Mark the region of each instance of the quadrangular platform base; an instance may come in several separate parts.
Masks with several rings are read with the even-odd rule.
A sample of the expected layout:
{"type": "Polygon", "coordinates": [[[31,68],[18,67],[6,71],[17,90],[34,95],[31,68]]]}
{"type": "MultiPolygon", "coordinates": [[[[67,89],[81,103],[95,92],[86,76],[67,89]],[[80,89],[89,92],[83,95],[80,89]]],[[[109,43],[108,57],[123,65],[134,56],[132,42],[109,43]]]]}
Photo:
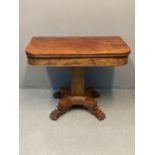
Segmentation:
{"type": "Polygon", "coordinates": [[[59,90],[61,91],[56,92],[54,95],[55,98],[60,99],[59,103],[58,104],[57,109],[51,112],[50,117],[52,120],[56,120],[64,113],[73,106],[76,105],[80,105],[87,109],[93,114],[100,120],[102,120],[106,117],[105,116],[104,112],[100,110],[100,109],[97,105],[97,103],[95,99],[93,98],[97,98],[101,96],[100,95],[99,92],[96,91],[91,87],[85,89],[85,92],[83,96],[75,96],[71,95],[71,93],[70,89],[63,87],[59,90]]]}

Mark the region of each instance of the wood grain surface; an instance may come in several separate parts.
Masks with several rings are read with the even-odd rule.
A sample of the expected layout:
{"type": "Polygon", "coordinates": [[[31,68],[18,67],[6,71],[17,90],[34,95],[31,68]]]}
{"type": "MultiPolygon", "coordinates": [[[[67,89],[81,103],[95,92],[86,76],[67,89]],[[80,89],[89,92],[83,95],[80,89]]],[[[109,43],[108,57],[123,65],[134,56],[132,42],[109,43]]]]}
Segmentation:
{"type": "Polygon", "coordinates": [[[97,101],[93,98],[99,96],[99,94],[95,92],[92,88],[88,89],[84,89],[84,73],[82,67],[89,66],[116,66],[123,65],[127,63],[129,52],[130,54],[130,49],[124,41],[119,37],[33,37],[26,49],[26,53],[28,58],[28,63],[32,65],[41,66],[65,66],[72,67],[72,72],[71,89],[61,89],[61,91],[54,96],[57,98],[61,98],[58,105],[57,109],[51,112],[50,117],[53,121],[57,119],[70,108],[74,105],[81,105],[86,108],[100,120],[104,120],[105,116],[104,112],[97,106],[97,101]]]}
{"type": "Polygon", "coordinates": [[[73,106],[78,105],[82,106],[87,109],[94,115],[99,119],[97,120],[103,120],[105,117],[105,113],[101,110],[97,104],[97,101],[93,98],[97,98],[100,96],[99,93],[94,90],[95,89],[91,87],[84,89],[84,72],[83,67],[72,67],[72,74],[71,89],[70,89],[63,87],[61,88],[60,92],[57,93],[56,98],[60,98],[60,100],[56,109],[50,113],[50,117],[52,120],[56,120],[68,110],[73,106]],[[63,93],[62,94],[62,95],[59,94],[63,93]]]}
{"type": "Polygon", "coordinates": [[[74,96],[83,96],[85,92],[84,91],[85,87],[84,89],[84,71],[83,67],[74,67],[72,68],[72,72],[71,87],[71,94],[74,96]]]}
{"type": "Polygon", "coordinates": [[[125,43],[121,37],[116,36],[112,37],[113,36],[109,37],[33,37],[26,49],[26,53],[28,57],[39,58],[73,58],[88,57],[86,58],[95,57],[99,57],[126,56],[130,53],[130,49],[126,43],[125,43]]]}
{"type": "Polygon", "coordinates": [[[127,57],[107,58],[65,58],[67,59],[61,58],[60,59],[58,58],[53,59],[49,58],[44,59],[38,58],[34,58],[28,57],[28,63],[32,65],[41,66],[57,66],[64,67],[62,66],[71,67],[77,67],[82,66],[80,67],[89,66],[120,66],[126,64],[128,60],[127,57]]]}

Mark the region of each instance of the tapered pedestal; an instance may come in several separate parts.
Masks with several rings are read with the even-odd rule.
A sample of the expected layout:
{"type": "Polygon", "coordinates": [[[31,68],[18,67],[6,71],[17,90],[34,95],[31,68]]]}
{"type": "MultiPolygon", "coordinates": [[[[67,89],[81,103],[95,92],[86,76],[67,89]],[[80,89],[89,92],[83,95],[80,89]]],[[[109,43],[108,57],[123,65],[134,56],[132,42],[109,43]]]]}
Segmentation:
{"type": "Polygon", "coordinates": [[[105,114],[100,109],[97,105],[97,103],[95,99],[93,98],[96,98],[100,96],[100,94],[91,87],[85,89],[84,84],[84,71],[82,67],[73,67],[72,70],[72,76],[71,85],[71,89],[70,89],[63,87],[59,90],[61,91],[55,93],[54,96],[55,98],[60,99],[59,103],[58,104],[57,109],[51,112],[50,117],[52,120],[56,120],[57,119],[64,113],[73,106],[76,105],[80,105],[87,109],[93,114],[100,120],[102,120],[105,118],[105,114]]]}

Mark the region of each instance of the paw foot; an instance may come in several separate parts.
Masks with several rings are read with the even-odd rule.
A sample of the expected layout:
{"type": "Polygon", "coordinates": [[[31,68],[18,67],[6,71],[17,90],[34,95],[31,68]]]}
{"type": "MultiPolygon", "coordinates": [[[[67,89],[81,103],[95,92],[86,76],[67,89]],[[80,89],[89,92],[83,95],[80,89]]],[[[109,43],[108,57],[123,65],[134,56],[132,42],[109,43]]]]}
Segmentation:
{"type": "Polygon", "coordinates": [[[93,91],[92,93],[92,97],[95,98],[99,98],[100,97],[100,93],[97,91],[93,91]]]}
{"type": "Polygon", "coordinates": [[[62,99],[64,97],[64,93],[60,92],[62,91],[57,91],[59,92],[54,93],[53,97],[57,99],[62,99]]]}
{"type": "Polygon", "coordinates": [[[102,120],[105,119],[105,115],[104,112],[103,112],[99,109],[98,108],[95,110],[95,114],[98,119],[98,120],[102,120]]]}
{"type": "Polygon", "coordinates": [[[57,120],[60,116],[61,114],[59,110],[55,110],[51,112],[50,117],[52,120],[57,120]]]}

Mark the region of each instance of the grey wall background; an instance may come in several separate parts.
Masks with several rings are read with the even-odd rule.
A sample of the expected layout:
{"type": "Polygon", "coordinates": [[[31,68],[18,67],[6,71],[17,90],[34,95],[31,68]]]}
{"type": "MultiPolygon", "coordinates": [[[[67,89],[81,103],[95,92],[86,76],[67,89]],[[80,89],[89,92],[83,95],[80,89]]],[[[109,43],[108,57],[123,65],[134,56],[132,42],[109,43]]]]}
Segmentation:
{"type": "Polygon", "coordinates": [[[70,68],[60,68],[34,67],[27,64],[25,53],[25,48],[32,36],[85,36],[100,35],[98,36],[107,35],[118,35],[123,37],[123,38],[128,44],[132,50],[132,52],[129,58],[129,63],[124,66],[115,68],[113,67],[102,67],[86,68],[86,85],[91,85],[101,89],[108,88],[134,88],[134,22],[134,0],[20,0],[20,54],[19,52],[20,60],[20,88],[41,88],[39,89],[50,88],[56,89],[63,85],[69,85],[70,77],[70,68]]]}

